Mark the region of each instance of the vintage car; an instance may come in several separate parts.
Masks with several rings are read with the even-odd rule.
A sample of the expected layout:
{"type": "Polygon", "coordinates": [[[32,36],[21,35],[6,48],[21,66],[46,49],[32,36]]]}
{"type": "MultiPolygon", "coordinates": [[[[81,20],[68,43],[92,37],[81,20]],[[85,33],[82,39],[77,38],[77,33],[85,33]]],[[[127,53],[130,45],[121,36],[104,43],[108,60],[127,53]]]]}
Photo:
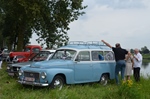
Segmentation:
{"type": "Polygon", "coordinates": [[[68,45],[58,48],[54,54],[52,56],[51,60],[47,61],[33,63],[28,67],[22,67],[19,71],[19,78],[18,82],[21,84],[25,85],[40,86],[48,86],[51,88],[56,88],[60,89],[62,88],[64,84],[77,84],[94,82],[98,82],[103,85],[106,85],[109,79],[114,79],[115,77],[115,62],[114,55],[113,51],[101,42],[92,41],[86,42],[77,41],[73,41],[68,43],[68,45]]]}
{"type": "Polygon", "coordinates": [[[5,61],[6,61],[8,56],[9,56],[10,51],[8,49],[4,49],[2,52],[2,60],[5,61]]]}
{"type": "Polygon", "coordinates": [[[39,53],[40,50],[42,50],[42,47],[38,45],[27,45],[26,47],[25,45],[24,51],[20,52],[10,52],[9,57],[8,59],[7,57],[7,62],[10,63],[23,62],[25,62],[29,60],[29,58],[33,57],[35,54],[39,53]]]}
{"type": "Polygon", "coordinates": [[[30,59],[28,60],[30,61],[18,63],[7,64],[7,69],[8,75],[13,76],[18,76],[18,72],[21,67],[26,66],[30,66],[31,63],[36,62],[42,61],[46,61],[50,60],[50,59],[52,55],[55,51],[56,50],[41,50],[40,52],[30,59]]]}

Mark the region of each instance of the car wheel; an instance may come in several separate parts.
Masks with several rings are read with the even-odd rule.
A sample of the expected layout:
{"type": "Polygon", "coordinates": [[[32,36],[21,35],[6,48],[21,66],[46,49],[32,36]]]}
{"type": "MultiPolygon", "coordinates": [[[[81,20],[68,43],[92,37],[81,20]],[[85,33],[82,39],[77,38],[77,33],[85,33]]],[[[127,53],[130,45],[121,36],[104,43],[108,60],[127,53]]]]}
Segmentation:
{"type": "Polygon", "coordinates": [[[100,79],[100,84],[105,86],[106,84],[107,86],[108,80],[108,75],[107,74],[103,74],[100,79]]]}
{"type": "Polygon", "coordinates": [[[50,88],[54,89],[58,89],[61,90],[65,82],[64,83],[64,78],[62,76],[58,75],[57,77],[56,75],[50,85],[50,88]]]}

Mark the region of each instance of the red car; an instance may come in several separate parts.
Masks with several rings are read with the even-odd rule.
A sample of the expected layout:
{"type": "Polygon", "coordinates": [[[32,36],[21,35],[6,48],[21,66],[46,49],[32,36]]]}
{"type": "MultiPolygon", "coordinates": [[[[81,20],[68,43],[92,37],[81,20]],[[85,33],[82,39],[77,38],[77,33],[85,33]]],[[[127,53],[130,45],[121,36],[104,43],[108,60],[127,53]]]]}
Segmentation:
{"type": "Polygon", "coordinates": [[[27,45],[24,50],[23,52],[10,52],[9,56],[9,60],[8,61],[12,63],[15,62],[26,62],[27,61],[32,57],[38,53],[42,50],[41,46],[37,45],[27,45]]]}

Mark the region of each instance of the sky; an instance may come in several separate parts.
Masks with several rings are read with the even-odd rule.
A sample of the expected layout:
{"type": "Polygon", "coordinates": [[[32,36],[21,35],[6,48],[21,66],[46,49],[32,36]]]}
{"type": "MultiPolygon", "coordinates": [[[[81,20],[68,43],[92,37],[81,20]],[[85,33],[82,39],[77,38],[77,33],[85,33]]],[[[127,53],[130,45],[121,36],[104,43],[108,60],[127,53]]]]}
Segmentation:
{"type": "MultiPolygon", "coordinates": [[[[129,49],[133,48],[132,49],[136,48],[140,49],[145,46],[150,50],[150,46],[149,42],[150,38],[149,34],[150,30],[150,0],[84,0],[83,5],[87,5],[88,7],[87,8],[83,10],[86,14],[82,15],[84,16],[79,16],[79,19],[69,24],[70,29],[68,32],[69,40],[72,41],[101,41],[102,39],[109,43],[110,45],[115,46],[116,43],[120,43],[122,48],[129,49]]],[[[35,40],[38,36],[34,35],[31,41],[31,44],[37,44],[35,40]]]]}

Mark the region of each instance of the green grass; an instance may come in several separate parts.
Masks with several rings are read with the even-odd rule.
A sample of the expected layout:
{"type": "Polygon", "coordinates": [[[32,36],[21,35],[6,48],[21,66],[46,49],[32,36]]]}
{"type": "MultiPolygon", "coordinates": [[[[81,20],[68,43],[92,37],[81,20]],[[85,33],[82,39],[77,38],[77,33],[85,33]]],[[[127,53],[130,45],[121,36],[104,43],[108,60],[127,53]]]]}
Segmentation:
{"type": "Polygon", "coordinates": [[[6,71],[6,65],[4,62],[3,67],[4,68],[0,70],[0,99],[150,99],[150,78],[148,79],[141,78],[141,81],[138,83],[134,82],[133,77],[132,79],[133,83],[132,86],[128,86],[129,84],[128,83],[124,85],[116,85],[114,81],[115,80],[109,81],[109,84],[105,86],[102,86],[97,83],[88,84],[80,85],[66,85],[62,90],[50,89],[47,87],[37,87],[27,86],[23,86],[17,82],[17,78],[13,78],[9,76],[8,75],[6,71]]]}
{"type": "Polygon", "coordinates": [[[147,63],[150,62],[150,54],[142,54],[143,58],[143,62],[147,63]]]}

